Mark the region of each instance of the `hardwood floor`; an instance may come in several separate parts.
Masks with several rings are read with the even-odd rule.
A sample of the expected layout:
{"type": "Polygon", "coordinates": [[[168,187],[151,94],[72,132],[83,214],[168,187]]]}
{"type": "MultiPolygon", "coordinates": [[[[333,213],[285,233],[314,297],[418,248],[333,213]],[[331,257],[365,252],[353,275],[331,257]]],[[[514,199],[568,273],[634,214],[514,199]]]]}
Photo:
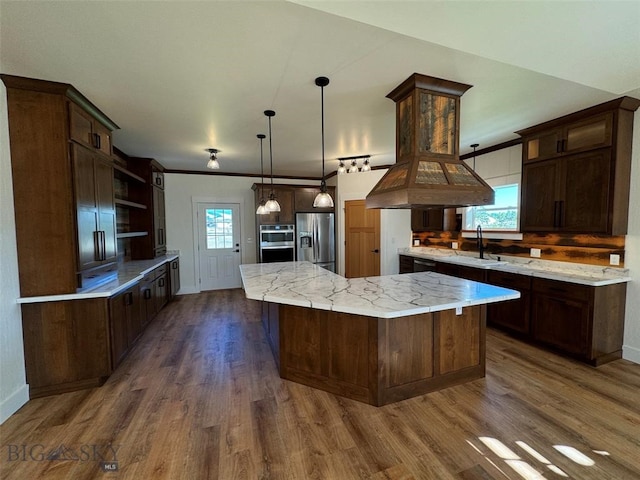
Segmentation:
{"type": "Polygon", "coordinates": [[[179,297],[163,310],[116,372],[103,387],[32,400],[0,427],[0,478],[5,479],[270,479],[403,479],[471,480],[561,478],[611,480],[640,479],[640,365],[619,360],[595,369],[523,344],[493,330],[488,330],[487,378],[379,408],[346,399],[280,379],[259,320],[259,303],[246,300],[241,290],[228,290],[179,297]],[[102,462],[116,462],[118,471],[103,472],[102,462]]]}

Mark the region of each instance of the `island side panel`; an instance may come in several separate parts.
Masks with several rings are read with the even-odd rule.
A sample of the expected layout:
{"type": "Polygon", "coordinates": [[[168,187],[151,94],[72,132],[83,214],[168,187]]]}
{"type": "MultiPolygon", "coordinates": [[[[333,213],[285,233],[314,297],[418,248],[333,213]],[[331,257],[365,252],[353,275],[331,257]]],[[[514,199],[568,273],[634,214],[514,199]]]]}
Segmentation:
{"type": "Polygon", "coordinates": [[[370,395],[371,379],[376,373],[371,371],[371,352],[377,351],[377,347],[371,343],[377,339],[377,335],[370,335],[371,330],[377,331],[376,318],[346,314],[289,305],[280,305],[280,377],[362,402],[371,403],[370,395]]]}

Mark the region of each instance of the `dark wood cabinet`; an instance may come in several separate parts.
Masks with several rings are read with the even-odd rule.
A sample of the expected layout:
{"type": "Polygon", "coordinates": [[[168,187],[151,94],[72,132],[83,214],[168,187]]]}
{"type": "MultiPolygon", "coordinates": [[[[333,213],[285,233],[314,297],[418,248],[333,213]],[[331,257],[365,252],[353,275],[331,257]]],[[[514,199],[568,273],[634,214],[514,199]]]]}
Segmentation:
{"type": "Polygon", "coordinates": [[[0,75],[7,88],[7,98],[17,242],[21,296],[31,296],[74,293],[78,287],[86,286],[100,274],[95,268],[108,270],[116,255],[114,191],[108,188],[113,176],[110,164],[111,132],[119,127],[71,85],[6,75],[0,75]],[[110,170],[111,180],[105,180],[110,170]],[[91,268],[92,274],[83,275],[91,268]]]}
{"type": "Polygon", "coordinates": [[[415,272],[414,271],[414,258],[410,256],[404,255],[399,255],[399,274],[411,273],[415,272]]]}
{"type": "MultiPolygon", "coordinates": [[[[274,185],[273,190],[276,199],[280,205],[280,212],[273,212],[266,215],[258,215],[258,224],[266,225],[273,224],[295,224],[294,197],[294,192],[293,187],[286,186],[274,185]]],[[[254,184],[255,188],[255,208],[258,207],[261,197],[260,184],[254,184]]],[[[265,201],[269,199],[269,195],[271,191],[271,186],[265,183],[264,188],[265,201]]]]}
{"type": "MultiPolygon", "coordinates": [[[[295,212],[333,212],[335,207],[329,207],[321,208],[313,207],[313,203],[316,197],[320,192],[320,187],[294,186],[294,207],[295,212]]],[[[328,192],[334,200],[334,204],[336,200],[335,193],[335,187],[327,187],[328,192]]]]}
{"type": "Polygon", "coordinates": [[[611,184],[612,166],[610,148],[573,155],[560,159],[553,159],[523,165],[522,209],[522,231],[558,231],[582,233],[600,233],[605,234],[610,231],[609,216],[610,204],[613,198],[613,188],[611,184]],[[546,195],[539,195],[542,190],[546,195]]]}
{"type": "Polygon", "coordinates": [[[109,299],[110,321],[111,355],[112,369],[115,369],[122,361],[142,331],[140,298],[139,295],[139,287],[137,284],[133,286],[109,299]]]}
{"type": "Polygon", "coordinates": [[[453,264],[442,262],[436,262],[436,272],[478,282],[486,282],[487,272],[488,270],[453,264]]]}
{"type": "Polygon", "coordinates": [[[145,182],[136,184],[134,189],[128,191],[130,201],[145,207],[129,210],[129,225],[132,231],[147,233],[130,239],[131,259],[151,259],[165,254],[167,242],[163,167],[156,161],[150,158],[127,157],[127,169],[140,178],[145,182]]]}
{"type": "Polygon", "coordinates": [[[411,228],[413,232],[437,231],[456,230],[456,210],[452,208],[448,209],[434,208],[436,209],[411,209],[411,228]]]}
{"type": "Polygon", "coordinates": [[[517,132],[523,137],[521,205],[521,232],[561,232],[624,235],[627,231],[631,165],[631,149],[634,111],[640,106],[640,100],[629,97],[624,97],[517,132]]]}
{"type": "Polygon", "coordinates": [[[531,283],[531,277],[507,272],[503,272],[495,270],[489,270],[487,277],[487,283],[519,291],[522,296],[518,299],[510,300],[487,305],[487,320],[490,325],[500,327],[513,332],[529,335],[530,331],[531,283]]]}
{"type": "Polygon", "coordinates": [[[116,215],[114,199],[113,178],[113,167],[110,161],[88,149],[79,145],[71,145],[74,183],[76,195],[77,233],[78,251],[78,266],[80,271],[85,270],[116,261],[117,252],[116,239],[116,215]]]}
{"type": "Polygon", "coordinates": [[[139,286],[139,290],[141,307],[141,321],[143,328],[152,321],[161,309],[165,306],[169,299],[170,290],[169,289],[169,271],[168,264],[164,264],[147,273],[141,281],[139,286]]]}
{"type": "Polygon", "coordinates": [[[177,293],[180,289],[180,276],[179,257],[169,262],[169,273],[170,289],[170,293],[169,298],[172,299],[176,296],[177,293]]]}

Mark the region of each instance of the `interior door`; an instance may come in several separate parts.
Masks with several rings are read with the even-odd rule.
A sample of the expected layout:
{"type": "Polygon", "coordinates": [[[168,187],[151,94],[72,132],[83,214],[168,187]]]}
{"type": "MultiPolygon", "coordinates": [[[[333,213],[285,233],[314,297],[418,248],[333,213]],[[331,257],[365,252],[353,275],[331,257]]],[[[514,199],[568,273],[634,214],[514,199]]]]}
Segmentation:
{"type": "Polygon", "coordinates": [[[241,259],[240,242],[240,204],[224,203],[199,203],[197,208],[200,284],[200,291],[234,288],[238,288],[242,285],[239,268],[241,259]]]}
{"type": "Polygon", "coordinates": [[[351,278],[380,275],[380,209],[366,209],[364,200],[345,201],[345,274],[347,278],[351,278]]]}

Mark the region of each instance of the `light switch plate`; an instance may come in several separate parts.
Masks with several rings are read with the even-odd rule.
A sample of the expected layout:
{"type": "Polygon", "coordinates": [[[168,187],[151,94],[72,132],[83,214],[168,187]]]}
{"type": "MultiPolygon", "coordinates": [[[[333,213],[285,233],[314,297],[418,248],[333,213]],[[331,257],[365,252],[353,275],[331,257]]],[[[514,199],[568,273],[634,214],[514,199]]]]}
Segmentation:
{"type": "Polygon", "coordinates": [[[620,255],[618,254],[610,254],[610,265],[616,266],[620,265],[620,255]]]}
{"type": "Polygon", "coordinates": [[[462,315],[462,307],[456,307],[456,315],[462,315]]]}
{"type": "Polygon", "coordinates": [[[456,241],[452,242],[452,247],[450,248],[454,249],[458,249],[459,247],[459,246],[458,242],[454,242],[456,241]]]}
{"type": "Polygon", "coordinates": [[[420,244],[420,240],[418,239],[414,239],[413,241],[413,245],[415,246],[419,246],[420,244]]]}
{"type": "Polygon", "coordinates": [[[530,251],[530,256],[536,258],[540,258],[541,256],[541,249],[535,248],[531,248],[530,251]]]}

